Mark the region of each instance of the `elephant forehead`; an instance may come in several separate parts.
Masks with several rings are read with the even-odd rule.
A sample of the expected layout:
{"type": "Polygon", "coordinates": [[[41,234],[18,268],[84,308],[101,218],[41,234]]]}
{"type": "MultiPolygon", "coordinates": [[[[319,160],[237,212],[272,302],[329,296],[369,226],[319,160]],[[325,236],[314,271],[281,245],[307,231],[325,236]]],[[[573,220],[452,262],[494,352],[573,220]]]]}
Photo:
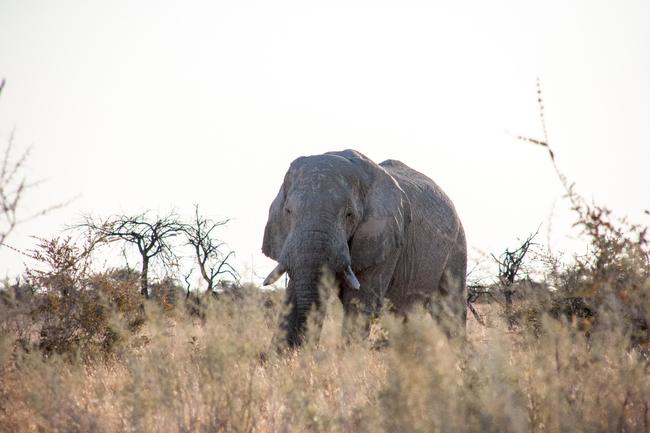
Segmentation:
{"type": "Polygon", "coordinates": [[[318,192],[323,192],[336,195],[345,195],[346,191],[356,187],[357,182],[355,178],[348,173],[344,173],[331,169],[311,169],[307,170],[301,170],[294,179],[293,183],[293,187],[299,190],[304,190],[318,192]]]}

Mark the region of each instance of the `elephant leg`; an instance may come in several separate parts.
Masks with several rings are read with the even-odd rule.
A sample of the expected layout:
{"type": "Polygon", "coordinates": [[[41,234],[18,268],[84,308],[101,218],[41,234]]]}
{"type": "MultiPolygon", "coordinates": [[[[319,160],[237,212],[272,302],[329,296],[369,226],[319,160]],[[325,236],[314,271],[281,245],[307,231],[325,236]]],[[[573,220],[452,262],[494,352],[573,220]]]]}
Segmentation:
{"type": "Polygon", "coordinates": [[[376,316],[381,308],[378,304],[378,301],[368,296],[359,296],[360,294],[349,289],[342,292],[341,301],[343,305],[344,315],[342,329],[342,334],[346,344],[356,340],[366,340],[369,336],[372,319],[376,316]]]}
{"type": "Polygon", "coordinates": [[[466,275],[466,261],[463,254],[451,254],[439,284],[439,289],[428,302],[428,309],[432,317],[438,324],[449,338],[456,337],[464,338],[466,328],[467,306],[466,275]]]}
{"type": "Polygon", "coordinates": [[[397,261],[397,255],[378,266],[362,271],[357,275],[361,288],[357,290],[348,287],[341,291],[340,296],[344,311],[344,317],[342,331],[344,341],[349,342],[356,338],[363,340],[368,339],[372,320],[377,317],[383,306],[384,297],[390,283],[397,261]]]}

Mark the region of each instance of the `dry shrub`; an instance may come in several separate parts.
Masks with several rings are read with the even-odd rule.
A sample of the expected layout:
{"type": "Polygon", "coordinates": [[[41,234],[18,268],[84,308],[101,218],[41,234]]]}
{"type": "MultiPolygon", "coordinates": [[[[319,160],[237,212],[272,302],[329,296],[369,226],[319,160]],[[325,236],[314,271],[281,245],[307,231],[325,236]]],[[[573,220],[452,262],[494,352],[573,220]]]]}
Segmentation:
{"type": "MultiPolygon", "coordinates": [[[[144,320],[142,301],[137,292],[138,281],[135,275],[117,271],[91,272],[89,260],[92,243],[78,246],[68,238],[48,240],[41,240],[38,249],[33,252],[33,257],[42,265],[37,269],[33,268],[27,271],[28,285],[32,294],[27,304],[21,309],[22,315],[13,315],[13,329],[22,347],[29,350],[36,347],[44,354],[65,354],[71,356],[80,356],[86,359],[109,356],[123,349],[132,334],[138,331],[144,320]]],[[[6,331],[12,326],[3,326],[6,331]]]]}
{"type": "Polygon", "coordinates": [[[561,175],[562,181],[566,184],[567,194],[576,217],[575,225],[587,241],[588,253],[576,256],[568,263],[552,252],[536,249],[531,257],[527,257],[528,264],[546,277],[541,281],[533,281],[527,278],[516,281],[518,300],[509,312],[506,304],[504,316],[513,324],[529,329],[537,336],[541,330],[541,322],[545,315],[565,321],[572,322],[588,336],[592,333],[615,328],[624,333],[632,346],[644,349],[650,348],[650,245],[647,238],[647,227],[630,223],[625,219],[616,219],[608,208],[587,203],[561,175]]]}
{"type": "Polygon", "coordinates": [[[616,220],[612,217],[611,211],[604,207],[593,205],[589,205],[569,187],[569,197],[578,216],[576,224],[587,238],[590,246],[590,253],[583,256],[576,257],[575,262],[558,275],[556,281],[562,297],[556,299],[555,312],[563,312],[574,316],[592,318],[594,327],[609,329],[613,326],[621,328],[631,339],[632,345],[650,344],[650,250],[647,237],[647,227],[631,224],[624,219],[616,220]]]}
{"type": "Polygon", "coordinates": [[[516,139],[545,148],[555,171],[576,216],[574,226],[578,227],[589,243],[590,251],[583,256],[577,257],[569,266],[562,266],[560,260],[551,253],[542,261],[547,267],[547,282],[559,289],[552,297],[553,307],[549,310],[552,316],[579,320],[582,329],[588,331],[608,331],[614,328],[621,330],[629,338],[631,345],[650,349],[650,248],[647,236],[649,227],[628,222],[625,218],[614,218],[610,209],[604,206],[590,203],[577,193],[575,187],[558,167],[555,154],[550,144],[546,124],[541,82],[537,79],[537,99],[543,140],[520,135],[516,139]]]}

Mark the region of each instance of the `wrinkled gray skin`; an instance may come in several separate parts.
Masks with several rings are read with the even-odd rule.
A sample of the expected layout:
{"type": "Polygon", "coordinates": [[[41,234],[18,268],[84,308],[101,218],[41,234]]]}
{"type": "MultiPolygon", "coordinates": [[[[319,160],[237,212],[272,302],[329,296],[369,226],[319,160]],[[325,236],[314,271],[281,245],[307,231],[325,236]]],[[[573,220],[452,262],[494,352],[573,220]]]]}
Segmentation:
{"type": "Polygon", "coordinates": [[[451,201],[432,180],[398,161],[388,160],[378,165],[354,149],[295,159],[291,165],[277,196],[271,205],[265,230],[262,252],[280,264],[264,283],[269,284],[276,280],[286,271],[290,278],[286,296],[287,312],[280,323],[289,347],[299,346],[304,338],[307,315],[313,309],[322,311],[323,300],[319,296],[318,286],[324,267],[336,277],[345,314],[343,333],[348,336],[360,327],[362,334],[367,331],[370,317],[378,313],[386,299],[390,300],[393,310],[404,316],[415,303],[422,303],[450,335],[464,335],[466,315],[466,242],[463,228],[451,201]],[[355,288],[355,275],[361,287],[355,288]],[[346,273],[349,265],[352,272],[346,273]]]}

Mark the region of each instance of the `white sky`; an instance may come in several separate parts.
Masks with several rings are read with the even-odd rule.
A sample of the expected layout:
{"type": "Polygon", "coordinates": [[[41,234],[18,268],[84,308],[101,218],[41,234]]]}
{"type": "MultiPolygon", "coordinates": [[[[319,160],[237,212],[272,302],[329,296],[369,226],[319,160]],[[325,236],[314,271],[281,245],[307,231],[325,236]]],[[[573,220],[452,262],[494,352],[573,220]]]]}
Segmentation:
{"type": "MultiPolygon", "coordinates": [[[[515,140],[509,133],[541,136],[536,101],[535,79],[542,78],[549,134],[561,168],[584,195],[641,221],[642,210],[650,207],[648,165],[650,158],[650,3],[646,1],[456,1],[442,2],[390,1],[182,1],[54,1],[0,0],[0,76],[8,80],[0,101],[0,138],[3,142],[15,125],[17,146],[35,145],[28,172],[31,179],[47,179],[26,201],[25,212],[79,195],[77,200],[64,209],[22,226],[7,242],[23,249],[34,244],[28,235],[51,236],[85,212],[101,215],[150,209],[190,214],[195,202],[210,216],[234,218],[222,235],[237,252],[238,266],[248,281],[251,264],[262,278],[274,265],[259,252],[268,208],[291,161],[298,156],[348,148],[357,149],[378,162],[389,158],[398,159],[430,176],[450,194],[464,223],[471,249],[498,253],[542,224],[544,235],[550,221],[552,246],[567,249],[571,216],[545,150],[515,140]]],[[[21,271],[23,258],[5,248],[0,250],[1,273],[21,271]]]]}

